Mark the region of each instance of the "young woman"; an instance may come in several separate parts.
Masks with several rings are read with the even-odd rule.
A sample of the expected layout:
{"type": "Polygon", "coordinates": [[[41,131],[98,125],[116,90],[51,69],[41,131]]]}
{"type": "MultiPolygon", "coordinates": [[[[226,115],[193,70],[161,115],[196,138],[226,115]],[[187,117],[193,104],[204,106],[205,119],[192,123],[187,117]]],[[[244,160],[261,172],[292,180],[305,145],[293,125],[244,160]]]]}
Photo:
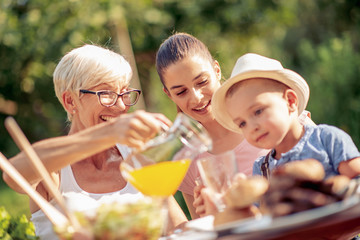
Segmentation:
{"type": "Polygon", "coordinates": [[[257,157],[265,155],[268,151],[263,149],[257,148],[248,143],[241,134],[235,133],[225,128],[216,121],[212,113],[211,100],[213,93],[220,87],[221,71],[219,64],[211,55],[207,47],[199,40],[191,35],[184,33],[176,33],[164,41],[157,52],[156,61],[156,67],[162,83],[164,91],[173,102],[177,105],[178,109],[199,122],[204,126],[211,136],[213,143],[213,150],[200,155],[193,161],[185,178],[179,189],[182,193],[187,204],[190,213],[193,219],[208,214],[205,209],[204,198],[200,196],[201,187],[196,185],[196,179],[200,176],[195,161],[204,157],[208,155],[216,155],[231,150],[235,153],[239,171],[248,175],[252,175],[252,167],[254,162],[257,157]]]}

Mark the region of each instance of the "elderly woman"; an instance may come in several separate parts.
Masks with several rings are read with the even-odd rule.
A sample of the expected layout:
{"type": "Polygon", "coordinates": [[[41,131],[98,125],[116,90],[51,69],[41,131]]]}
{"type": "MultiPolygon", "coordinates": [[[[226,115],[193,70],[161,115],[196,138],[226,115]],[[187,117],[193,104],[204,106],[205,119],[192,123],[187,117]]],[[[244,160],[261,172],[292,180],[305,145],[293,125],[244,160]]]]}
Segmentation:
{"type": "MultiPolygon", "coordinates": [[[[69,135],[41,141],[33,145],[47,169],[51,173],[58,184],[60,192],[65,195],[71,192],[71,196],[80,199],[88,198],[99,203],[106,201],[134,201],[144,196],[130,185],[123,177],[119,169],[119,164],[123,157],[116,145],[118,143],[132,147],[139,148],[160,130],[160,125],[164,123],[168,125],[172,124],[164,115],[137,111],[130,114],[126,114],[130,107],[136,103],[141,92],[138,90],[129,88],[132,71],[127,61],[120,55],[107,49],[92,45],[85,45],[67,53],[61,60],[55,70],[53,77],[56,95],[67,113],[69,121],[71,122],[69,135]]],[[[21,153],[9,160],[18,170],[36,189],[43,197],[50,201],[51,197],[40,179],[30,166],[24,153],[21,153]]],[[[50,223],[42,211],[30,199],[30,209],[37,234],[42,239],[56,239],[50,223]]],[[[169,202],[170,228],[185,222],[186,218],[174,199],[169,202]]],[[[16,191],[22,193],[21,189],[4,173],[4,179],[8,185],[16,191]]],[[[83,210],[94,206],[87,206],[82,203],[78,206],[83,210]]]]}

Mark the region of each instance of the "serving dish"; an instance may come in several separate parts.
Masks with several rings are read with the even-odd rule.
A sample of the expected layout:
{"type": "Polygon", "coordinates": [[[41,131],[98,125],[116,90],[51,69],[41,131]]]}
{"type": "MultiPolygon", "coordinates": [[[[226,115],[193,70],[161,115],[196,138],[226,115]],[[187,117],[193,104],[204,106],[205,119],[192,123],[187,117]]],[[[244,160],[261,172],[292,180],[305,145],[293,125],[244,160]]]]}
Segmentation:
{"type": "Polygon", "coordinates": [[[238,239],[244,239],[248,240],[257,239],[315,239],[321,237],[321,239],[348,239],[360,232],[360,196],[356,194],[347,199],[321,207],[286,216],[274,218],[266,214],[260,218],[251,218],[243,219],[213,227],[213,216],[209,216],[191,221],[186,225],[188,229],[207,232],[211,231],[217,234],[217,239],[225,240],[238,239]]]}
{"type": "Polygon", "coordinates": [[[248,240],[255,239],[315,239],[319,237],[325,237],[322,239],[342,239],[342,235],[346,240],[347,236],[354,236],[358,231],[360,234],[360,225],[358,224],[360,220],[360,199],[359,195],[353,195],[347,199],[321,207],[286,216],[275,218],[271,218],[271,216],[264,216],[258,220],[246,221],[227,225],[229,228],[222,228],[217,231],[219,239],[246,239],[248,240]]]}

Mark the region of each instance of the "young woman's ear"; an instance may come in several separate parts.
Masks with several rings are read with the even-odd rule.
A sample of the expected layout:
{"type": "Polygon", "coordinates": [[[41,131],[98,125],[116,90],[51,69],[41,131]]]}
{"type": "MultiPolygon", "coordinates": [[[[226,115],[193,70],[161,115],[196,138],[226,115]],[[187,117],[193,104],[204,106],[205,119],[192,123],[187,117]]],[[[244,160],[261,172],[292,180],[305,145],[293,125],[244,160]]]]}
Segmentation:
{"type": "Polygon", "coordinates": [[[293,112],[297,110],[298,110],[298,99],[297,95],[295,91],[291,89],[286,89],[284,93],[284,97],[288,104],[289,108],[290,111],[293,112]]]}
{"type": "Polygon", "coordinates": [[[221,78],[221,69],[219,64],[217,60],[215,60],[214,63],[214,70],[218,81],[219,80],[220,82],[221,78]]]}
{"type": "MultiPolygon", "coordinates": [[[[170,99],[172,99],[170,92],[164,87],[163,86],[163,90],[170,99]]],[[[178,113],[183,111],[176,105],[177,109],[177,111],[178,113]]]]}
{"type": "Polygon", "coordinates": [[[171,99],[171,96],[169,91],[164,87],[163,86],[163,90],[167,96],[171,99]]]}

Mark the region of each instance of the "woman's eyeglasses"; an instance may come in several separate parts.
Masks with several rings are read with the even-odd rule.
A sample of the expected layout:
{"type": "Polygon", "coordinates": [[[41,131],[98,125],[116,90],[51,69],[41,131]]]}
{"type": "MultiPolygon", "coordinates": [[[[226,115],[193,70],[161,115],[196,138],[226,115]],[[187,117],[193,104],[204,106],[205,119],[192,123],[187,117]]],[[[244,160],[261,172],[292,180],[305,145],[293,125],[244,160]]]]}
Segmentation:
{"type": "Polygon", "coordinates": [[[126,106],[132,106],[136,104],[138,100],[141,93],[141,90],[137,90],[137,89],[127,91],[123,93],[119,94],[115,92],[106,90],[96,91],[85,90],[81,89],[80,92],[85,94],[87,93],[92,94],[96,94],[101,105],[105,106],[106,107],[110,107],[116,104],[118,97],[122,97],[121,98],[123,102],[126,106]]]}

